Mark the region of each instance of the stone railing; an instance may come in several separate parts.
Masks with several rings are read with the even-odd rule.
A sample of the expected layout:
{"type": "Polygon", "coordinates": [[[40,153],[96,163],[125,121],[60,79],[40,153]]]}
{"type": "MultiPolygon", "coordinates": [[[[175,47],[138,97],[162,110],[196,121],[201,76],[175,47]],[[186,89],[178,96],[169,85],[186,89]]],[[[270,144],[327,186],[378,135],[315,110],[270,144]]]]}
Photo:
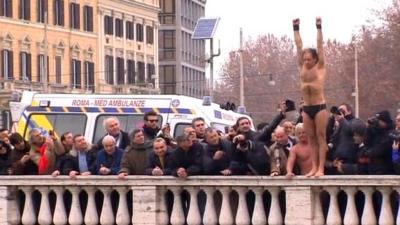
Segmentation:
{"type": "Polygon", "coordinates": [[[49,176],[1,176],[0,181],[0,224],[161,224],[252,224],[389,224],[400,224],[399,206],[400,176],[327,176],[316,179],[297,177],[291,180],[280,177],[243,176],[237,177],[211,177],[205,176],[191,177],[185,180],[169,177],[130,176],[125,180],[119,180],[114,176],[102,176],[80,177],[74,181],[64,176],[53,178],[49,176]]]}

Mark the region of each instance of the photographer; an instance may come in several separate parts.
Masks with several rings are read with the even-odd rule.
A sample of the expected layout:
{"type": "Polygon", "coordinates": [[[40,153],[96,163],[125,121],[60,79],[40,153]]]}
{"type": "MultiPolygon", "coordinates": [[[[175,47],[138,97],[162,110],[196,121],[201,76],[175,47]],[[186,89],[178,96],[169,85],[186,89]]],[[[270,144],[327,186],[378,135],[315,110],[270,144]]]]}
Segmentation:
{"type": "Polygon", "coordinates": [[[257,141],[253,141],[249,139],[243,134],[239,132],[239,134],[233,138],[233,150],[232,159],[230,167],[234,175],[269,175],[270,171],[269,158],[264,147],[263,143],[257,141]]]}
{"type": "Polygon", "coordinates": [[[368,124],[365,142],[365,146],[369,160],[368,171],[370,175],[376,175],[393,174],[392,153],[392,139],[389,135],[393,128],[393,122],[389,112],[385,110],[368,119],[368,124]]]}
{"type": "Polygon", "coordinates": [[[369,158],[367,154],[367,150],[364,144],[365,137],[367,128],[366,124],[361,120],[355,120],[352,124],[352,129],[354,142],[357,146],[357,158],[356,162],[348,162],[340,160],[336,160],[332,163],[339,174],[352,175],[368,175],[368,170],[369,158]]]}
{"type": "Polygon", "coordinates": [[[332,107],[331,110],[332,117],[336,124],[336,126],[329,140],[329,145],[328,154],[326,166],[333,165],[333,169],[328,167],[328,171],[333,174],[343,174],[334,168],[336,162],[340,161],[347,164],[353,164],[357,162],[357,155],[358,145],[354,141],[353,137],[352,124],[356,121],[360,121],[354,117],[352,107],[348,104],[344,103],[337,107],[332,107]]]}

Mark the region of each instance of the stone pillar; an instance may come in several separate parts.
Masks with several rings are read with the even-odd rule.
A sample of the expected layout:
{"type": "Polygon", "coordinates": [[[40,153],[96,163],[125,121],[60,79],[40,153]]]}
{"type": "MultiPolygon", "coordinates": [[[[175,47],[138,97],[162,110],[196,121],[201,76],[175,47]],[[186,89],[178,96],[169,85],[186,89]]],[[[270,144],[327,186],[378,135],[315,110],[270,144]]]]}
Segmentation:
{"type": "Polygon", "coordinates": [[[132,224],[135,225],[144,225],[157,224],[157,208],[160,203],[157,202],[157,186],[136,186],[132,188],[133,205],[132,208],[133,209],[132,224]]]}
{"type": "Polygon", "coordinates": [[[294,186],[292,187],[285,187],[286,199],[286,209],[285,224],[290,225],[294,224],[311,225],[313,224],[313,213],[314,197],[312,189],[310,186],[306,187],[302,186],[294,186]]]}
{"type": "Polygon", "coordinates": [[[7,216],[8,210],[8,193],[8,187],[6,186],[0,186],[0,224],[8,224],[8,214],[7,216]]]}

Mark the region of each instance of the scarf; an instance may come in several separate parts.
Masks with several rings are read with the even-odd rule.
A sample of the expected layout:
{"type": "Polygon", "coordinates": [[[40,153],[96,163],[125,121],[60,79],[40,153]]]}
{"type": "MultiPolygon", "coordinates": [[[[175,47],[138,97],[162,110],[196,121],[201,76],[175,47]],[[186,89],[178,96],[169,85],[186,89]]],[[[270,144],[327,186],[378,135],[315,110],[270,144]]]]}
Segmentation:
{"type": "Polygon", "coordinates": [[[144,132],[152,139],[154,139],[159,131],[160,129],[158,127],[153,129],[154,128],[149,127],[145,125],[143,127],[144,132]]]}
{"type": "Polygon", "coordinates": [[[38,170],[39,175],[43,175],[45,174],[48,167],[48,160],[45,154],[46,153],[47,145],[45,142],[39,149],[40,157],[39,159],[38,170]]]}

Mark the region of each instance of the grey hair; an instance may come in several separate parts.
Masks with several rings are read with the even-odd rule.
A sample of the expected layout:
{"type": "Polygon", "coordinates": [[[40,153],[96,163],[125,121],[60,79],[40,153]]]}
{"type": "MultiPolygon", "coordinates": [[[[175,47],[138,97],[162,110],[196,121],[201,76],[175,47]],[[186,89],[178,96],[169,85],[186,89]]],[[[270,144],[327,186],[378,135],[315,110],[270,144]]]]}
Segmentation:
{"type": "Polygon", "coordinates": [[[166,143],[165,139],[158,137],[160,138],[156,138],[153,142],[153,144],[157,143],[161,143],[166,144],[166,143]]]}
{"type": "Polygon", "coordinates": [[[107,131],[106,126],[109,121],[112,120],[112,119],[117,121],[119,125],[120,123],[120,122],[118,118],[113,116],[111,117],[106,117],[108,118],[104,119],[103,124],[104,129],[107,131]]]}
{"type": "Polygon", "coordinates": [[[111,140],[115,145],[116,141],[114,137],[110,135],[106,135],[106,137],[105,135],[102,141],[103,146],[105,142],[109,140],[111,140]]]}
{"type": "Polygon", "coordinates": [[[297,125],[296,123],[295,129],[295,133],[297,133],[299,129],[304,129],[304,124],[302,123],[298,123],[297,125]]]}

